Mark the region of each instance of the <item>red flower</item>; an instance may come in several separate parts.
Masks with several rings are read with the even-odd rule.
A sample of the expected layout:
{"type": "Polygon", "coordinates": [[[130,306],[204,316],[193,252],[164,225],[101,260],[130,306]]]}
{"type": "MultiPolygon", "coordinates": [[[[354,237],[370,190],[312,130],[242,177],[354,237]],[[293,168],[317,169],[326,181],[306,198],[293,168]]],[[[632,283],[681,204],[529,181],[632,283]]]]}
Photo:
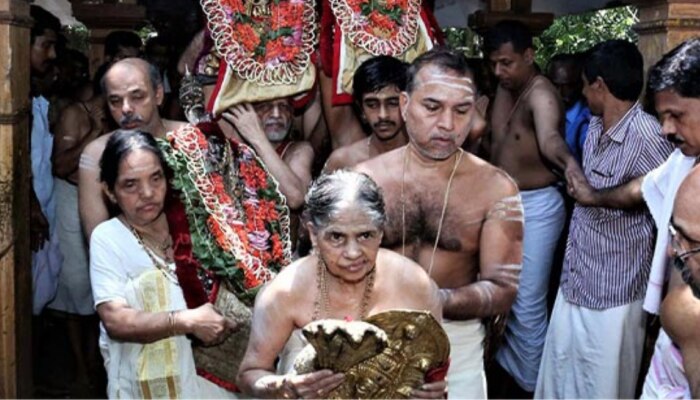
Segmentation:
{"type": "Polygon", "coordinates": [[[388,33],[392,33],[396,28],[396,23],[389,17],[375,10],[370,13],[368,17],[372,24],[384,31],[388,33]]]}
{"type": "Polygon", "coordinates": [[[239,13],[241,14],[245,12],[245,9],[241,0],[222,0],[220,4],[224,7],[228,7],[232,13],[239,13]]]}
{"type": "Polygon", "coordinates": [[[407,0],[386,0],[385,4],[387,9],[392,9],[396,7],[397,7],[405,11],[408,7],[407,0]]]}
{"type": "Polygon", "coordinates": [[[236,23],[233,27],[233,36],[236,41],[240,44],[249,52],[253,52],[260,43],[260,39],[254,30],[249,24],[243,23],[236,23]]]}
{"type": "Polygon", "coordinates": [[[218,222],[214,217],[210,215],[207,220],[207,224],[211,233],[214,237],[218,245],[225,251],[230,251],[231,247],[229,242],[226,237],[226,236],[218,222]]]}
{"type": "Polygon", "coordinates": [[[275,261],[280,262],[284,261],[284,249],[281,238],[277,232],[271,236],[272,252],[272,255],[275,261]]]}
{"type": "Polygon", "coordinates": [[[355,12],[361,12],[361,6],[364,4],[368,3],[368,0],[347,0],[347,3],[350,8],[355,12]]]}
{"type": "Polygon", "coordinates": [[[270,26],[271,30],[275,31],[285,27],[293,27],[299,24],[303,20],[304,3],[279,2],[281,3],[276,7],[272,7],[272,12],[270,20],[271,24],[270,26]]]}
{"type": "Polygon", "coordinates": [[[266,50],[265,57],[267,62],[282,61],[289,61],[293,59],[298,54],[299,50],[299,46],[290,46],[285,43],[283,37],[278,37],[277,39],[273,40],[267,42],[266,46],[266,50]]]}
{"type": "Polygon", "coordinates": [[[245,278],[244,281],[244,286],[248,289],[254,288],[260,285],[261,283],[255,275],[247,268],[242,265],[243,269],[245,278]]]}

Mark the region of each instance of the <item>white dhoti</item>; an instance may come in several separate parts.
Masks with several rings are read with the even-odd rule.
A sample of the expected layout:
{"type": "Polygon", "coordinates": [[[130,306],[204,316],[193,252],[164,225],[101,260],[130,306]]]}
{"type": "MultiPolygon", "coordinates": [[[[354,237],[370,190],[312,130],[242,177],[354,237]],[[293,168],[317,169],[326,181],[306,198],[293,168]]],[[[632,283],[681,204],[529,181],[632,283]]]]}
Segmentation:
{"type": "Polygon", "coordinates": [[[78,188],[64,180],[56,178],[54,184],[56,207],[56,232],[61,253],[63,254],[63,265],[59,275],[56,296],[47,306],[48,308],[78,315],[90,315],[95,313],[89,275],[88,252],[81,225],[78,206],[78,188]]]}
{"type": "Polygon", "coordinates": [[[655,346],[654,352],[649,369],[645,379],[641,399],[688,399],[692,398],[689,387],[688,381],[685,375],[682,355],[679,349],[674,346],[670,338],[662,328],[659,333],[655,346]]]}
{"type": "Polygon", "coordinates": [[[502,345],[496,355],[496,360],[513,378],[521,388],[529,392],[534,391],[541,359],[545,335],[547,331],[547,298],[550,275],[554,253],[565,222],[566,215],[563,198],[554,185],[542,189],[521,191],[524,217],[523,260],[517,296],[510,312],[502,345]]]}
{"type": "Polygon", "coordinates": [[[450,365],[447,376],[448,386],[448,399],[487,399],[486,381],[483,358],[483,344],[485,336],[485,328],[479,319],[462,321],[444,320],[442,325],[448,336],[451,348],[450,353],[450,365]]]}
{"type": "Polygon", "coordinates": [[[566,301],[560,290],[557,295],[556,301],[547,333],[535,394],[535,398],[633,398],[640,366],[645,335],[645,315],[642,309],[642,300],[621,306],[603,310],[590,309],[572,304],[566,301]]]}

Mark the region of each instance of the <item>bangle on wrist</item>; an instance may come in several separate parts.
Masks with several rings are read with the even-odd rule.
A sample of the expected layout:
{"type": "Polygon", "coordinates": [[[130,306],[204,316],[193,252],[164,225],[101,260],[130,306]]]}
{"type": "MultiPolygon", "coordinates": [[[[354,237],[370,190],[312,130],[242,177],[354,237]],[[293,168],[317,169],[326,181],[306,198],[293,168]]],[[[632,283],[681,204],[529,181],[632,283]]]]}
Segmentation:
{"type": "Polygon", "coordinates": [[[169,331],[169,336],[177,336],[176,325],[176,318],[177,312],[175,311],[170,311],[168,315],[169,331]]]}

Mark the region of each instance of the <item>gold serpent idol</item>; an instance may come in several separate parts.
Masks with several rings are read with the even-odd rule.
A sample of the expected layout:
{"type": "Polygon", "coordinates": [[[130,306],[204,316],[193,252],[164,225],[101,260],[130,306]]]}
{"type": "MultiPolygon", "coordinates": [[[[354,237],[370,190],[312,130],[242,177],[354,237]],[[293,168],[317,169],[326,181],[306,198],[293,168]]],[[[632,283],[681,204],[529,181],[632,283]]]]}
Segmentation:
{"type": "Polygon", "coordinates": [[[448,338],[442,327],[429,312],[396,310],[391,310],[374,315],[362,321],[323,320],[312,322],[305,326],[302,331],[309,344],[295,359],[295,368],[298,374],[323,369],[328,369],[345,374],[345,380],[340,386],[328,394],[328,398],[339,399],[361,398],[372,399],[409,398],[412,390],[421,386],[424,382],[428,371],[445,366],[448,361],[450,350],[448,338]]]}

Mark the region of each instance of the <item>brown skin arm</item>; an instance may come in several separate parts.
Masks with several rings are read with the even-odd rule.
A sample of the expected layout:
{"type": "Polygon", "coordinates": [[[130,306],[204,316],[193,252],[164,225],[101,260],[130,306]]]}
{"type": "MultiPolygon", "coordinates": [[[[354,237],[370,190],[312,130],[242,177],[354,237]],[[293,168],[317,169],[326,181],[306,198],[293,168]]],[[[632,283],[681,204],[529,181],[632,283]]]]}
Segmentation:
{"type": "Polygon", "coordinates": [[[569,194],[575,198],[581,205],[590,206],[624,209],[629,209],[638,207],[644,204],[641,188],[644,176],[640,176],[630,181],[618,186],[601,190],[597,190],[592,187],[584,177],[576,177],[569,179],[568,186],[569,194]]]}
{"type": "Polygon", "coordinates": [[[104,147],[104,142],[99,138],[86,146],[81,155],[82,163],[78,174],[79,212],[84,234],[88,242],[95,227],[109,218],[109,213],[104,199],[102,186],[99,175],[100,174],[99,163],[104,147]]]}
{"type": "MultiPolygon", "coordinates": [[[[274,280],[269,286],[260,291],[256,299],[254,310],[250,336],[245,356],[241,363],[237,380],[240,388],[246,393],[255,398],[281,398],[287,396],[293,398],[302,398],[307,397],[323,398],[323,393],[327,393],[341,383],[343,379],[343,374],[334,374],[328,370],[323,370],[307,374],[290,376],[275,375],[275,360],[284,347],[295,327],[293,317],[290,311],[295,309],[296,301],[289,293],[278,289],[280,285],[276,285],[274,280]]],[[[276,279],[293,279],[288,275],[280,275],[276,279]]]]}
{"type": "Polygon", "coordinates": [[[331,141],[332,149],[334,150],[340,147],[348,145],[365,137],[362,127],[353,111],[352,106],[348,105],[338,106],[333,106],[332,101],[333,85],[332,78],[320,72],[319,76],[322,98],[322,102],[324,115],[331,141]]]}
{"type": "Polygon", "coordinates": [[[286,196],[288,205],[293,211],[303,207],[305,195],[311,180],[311,171],[314,155],[313,150],[308,143],[296,144],[292,152],[285,158],[289,160],[282,160],[266,136],[259,118],[250,104],[236,105],[227,112],[223,113],[223,117],[235,127],[239,133],[255,150],[270,172],[279,182],[281,192],[286,196]]]}
{"type": "Polygon", "coordinates": [[[283,160],[297,177],[300,183],[300,189],[301,189],[299,201],[294,207],[290,205],[291,209],[298,209],[302,207],[304,202],[304,197],[312,179],[311,172],[315,153],[310,143],[306,142],[294,142],[291,146],[283,160]]]}
{"type": "Polygon", "coordinates": [[[480,150],[483,146],[482,144],[483,140],[482,140],[489,128],[486,118],[489,102],[489,97],[482,95],[476,100],[475,107],[476,111],[474,114],[474,121],[469,134],[463,146],[464,149],[475,155],[480,155],[480,150]]]}
{"type": "Polygon", "coordinates": [[[151,343],[175,335],[192,334],[207,344],[212,344],[222,341],[236,326],[235,322],[225,318],[218,313],[209,302],[197,308],[178,311],[174,313],[172,327],[169,316],[169,312],[161,312],[153,313],[134,309],[118,299],[97,305],[97,311],[110,337],[117,340],[140,343],[151,343]]]}
{"type": "Polygon", "coordinates": [[[79,105],[75,104],[68,107],[62,112],[55,130],[53,152],[52,156],[53,170],[54,175],[60,178],[65,179],[77,184],[78,177],[76,173],[78,169],[80,156],[86,145],[96,138],[102,133],[101,116],[89,116],[79,105]]]}
{"type": "Polygon", "coordinates": [[[561,103],[554,92],[541,87],[534,87],[528,97],[529,105],[532,112],[539,149],[543,156],[551,163],[565,173],[567,180],[577,177],[582,178],[584,177],[583,173],[575,158],[571,155],[562,135],[561,130],[563,123],[562,119],[564,114],[561,103]]]}
{"type": "Polygon", "coordinates": [[[320,89],[317,88],[313,99],[310,104],[306,109],[301,117],[301,131],[303,132],[304,140],[310,143],[313,149],[315,154],[321,154],[323,150],[325,140],[328,135],[328,131],[324,117],[320,89]]]}
{"type": "MultiPolygon", "coordinates": [[[[443,300],[443,314],[446,319],[462,320],[487,317],[508,312],[516,296],[522,262],[522,250],[523,228],[522,222],[506,220],[495,218],[489,218],[484,222],[480,237],[479,248],[489,250],[479,252],[480,278],[477,282],[455,289],[441,289],[443,300]]],[[[512,196],[518,193],[517,188],[513,182],[503,178],[501,183],[497,183],[501,188],[502,197],[512,196]]]]}
{"type": "Polygon", "coordinates": [[[334,171],[342,168],[347,162],[348,150],[349,146],[345,146],[335,150],[331,154],[323,168],[323,173],[330,173],[334,171]]]}
{"type": "Polygon", "coordinates": [[[700,301],[694,297],[689,286],[682,281],[679,271],[674,268],[671,273],[671,279],[669,285],[669,291],[663,302],[661,312],[661,321],[665,331],[680,348],[683,358],[683,363],[685,374],[690,386],[691,393],[693,398],[700,398],[700,337],[696,334],[700,328],[700,301]]]}

